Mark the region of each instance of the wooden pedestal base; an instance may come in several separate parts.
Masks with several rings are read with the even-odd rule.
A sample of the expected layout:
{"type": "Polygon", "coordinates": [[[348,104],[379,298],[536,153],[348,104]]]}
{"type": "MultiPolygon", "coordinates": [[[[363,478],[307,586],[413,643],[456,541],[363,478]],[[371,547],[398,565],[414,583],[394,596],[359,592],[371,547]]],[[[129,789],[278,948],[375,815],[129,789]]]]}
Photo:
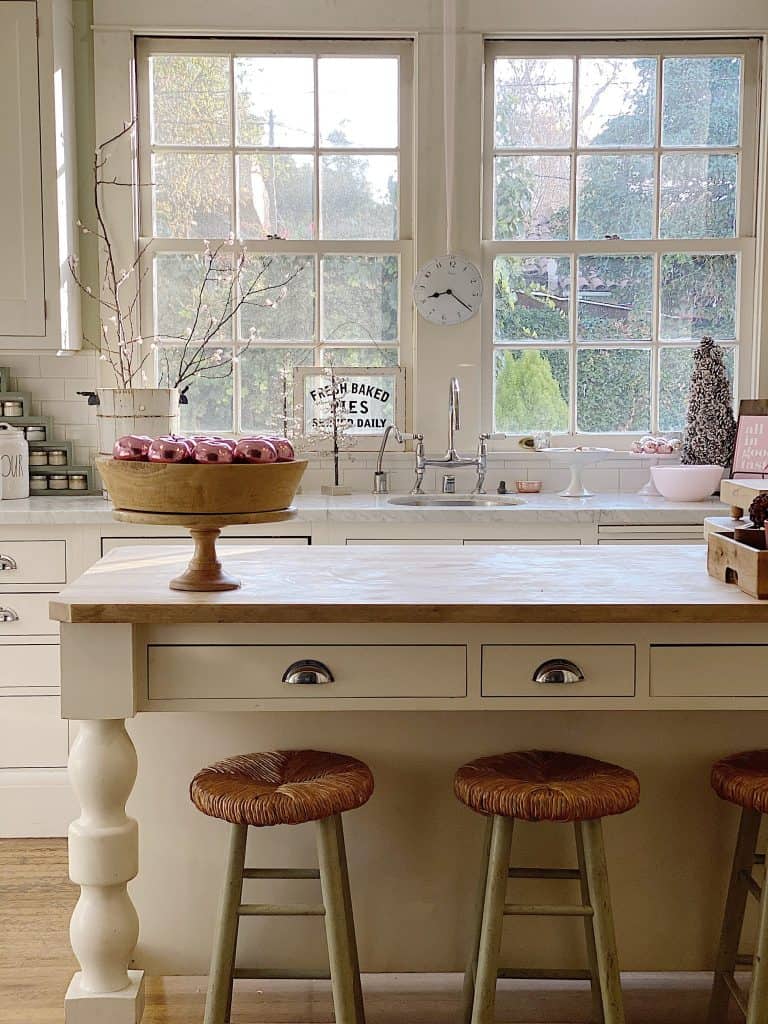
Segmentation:
{"type": "Polygon", "coordinates": [[[241,588],[241,581],[225,572],[217,556],[216,543],[222,528],[232,525],[251,525],[286,521],[295,517],[297,510],[290,508],[271,512],[231,514],[227,515],[200,514],[149,513],[116,509],[114,515],[116,520],[123,522],[158,525],[181,526],[189,530],[195,545],[194,553],[185,571],[170,581],[169,586],[173,590],[193,592],[221,592],[241,588]]]}

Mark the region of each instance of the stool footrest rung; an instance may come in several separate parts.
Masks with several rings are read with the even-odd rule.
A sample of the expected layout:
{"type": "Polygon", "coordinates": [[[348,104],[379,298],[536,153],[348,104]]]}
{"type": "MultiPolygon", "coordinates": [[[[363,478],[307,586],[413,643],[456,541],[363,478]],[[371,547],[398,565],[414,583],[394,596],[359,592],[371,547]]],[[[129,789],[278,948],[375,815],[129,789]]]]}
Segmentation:
{"type": "Polygon", "coordinates": [[[567,904],[563,905],[511,904],[504,904],[504,916],[571,916],[592,917],[594,912],[591,906],[567,904]]]}
{"type": "Polygon", "coordinates": [[[233,973],[234,979],[243,980],[247,979],[256,980],[330,980],[330,972],[326,970],[293,970],[236,968],[233,973]]]}
{"type": "Polygon", "coordinates": [[[725,973],[722,976],[725,984],[739,1009],[745,1017],[747,1013],[747,1001],[742,991],[731,974],[725,973]]]}
{"type": "Polygon", "coordinates": [[[588,970],[580,969],[535,969],[513,968],[500,968],[497,972],[497,978],[502,979],[527,980],[570,980],[591,981],[591,975],[588,970]]]}
{"type": "Polygon", "coordinates": [[[508,873],[508,877],[512,879],[573,879],[577,880],[581,877],[578,869],[562,868],[509,868],[508,873]]]}
{"type": "Polygon", "coordinates": [[[736,966],[745,966],[752,967],[754,963],[754,958],[752,954],[737,954],[736,959],[736,966]]]}
{"type": "Polygon", "coordinates": [[[746,883],[749,893],[758,901],[760,901],[762,897],[762,888],[754,879],[750,871],[742,869],[739,873],[740,878],[746,883]]]}
{"type": "Polygon", "coordinates": [[[320,879],[319,869],[279,868],[248,868],[243,871],[243,879],[320,879]]]}
{"type": "Polygon", "coordinates": [[[237,912],[239,916],[325,916],[325,907],[321,904],[291,904],[287,905],[265,904],[240,904],[237,912]]]}

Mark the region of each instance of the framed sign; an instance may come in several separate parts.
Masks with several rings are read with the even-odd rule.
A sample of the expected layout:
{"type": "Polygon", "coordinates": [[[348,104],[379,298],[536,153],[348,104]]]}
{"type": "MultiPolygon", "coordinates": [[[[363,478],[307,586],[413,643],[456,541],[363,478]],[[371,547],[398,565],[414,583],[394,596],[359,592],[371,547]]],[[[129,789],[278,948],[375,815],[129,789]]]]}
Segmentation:
{"type": "Polygon", "coordinates": [[[334,411],[337,419],[337,424],[352,445],[359,450],[377,450],[384,430],[391,422],[404,430],[405,394],[405,370],[401,367],[338,367],[299,366],[294,369],[294,416],[303,437],[309,441],[316,440],[319,451],[328,446],[324,442],[332,432],[334,411]]]}
{"type": "Polygon", "coordinates": [[[739,407],[739,415],[731,478],[735,479],[754,478],[768,478],[768,400],[763,399],[741,400],[739,407]]]}

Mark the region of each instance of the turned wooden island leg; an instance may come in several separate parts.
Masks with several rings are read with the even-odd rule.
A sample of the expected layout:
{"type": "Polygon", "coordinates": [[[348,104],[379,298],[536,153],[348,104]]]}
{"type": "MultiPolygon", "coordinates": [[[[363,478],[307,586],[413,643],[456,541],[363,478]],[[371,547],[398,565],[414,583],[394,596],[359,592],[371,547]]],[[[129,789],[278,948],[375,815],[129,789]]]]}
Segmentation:
{"type": "Polygon", "coordinates": [[[82,970],[73,977],[66,996],[66,1024],[137,1024],[143,1012],[143,972],[127,970],[140,933],[138,917],[127,890],[127,883],[138,874],[138,829],[136,821],[126,815],[124,806],[136,779],[137,755],[122,718],[81,722],[69,759],[70,780],[81,807],[81,815],[69,827],[69,853],[70,879],[81,887],[81,895],[71,918],[70,943],[82,970]]]}

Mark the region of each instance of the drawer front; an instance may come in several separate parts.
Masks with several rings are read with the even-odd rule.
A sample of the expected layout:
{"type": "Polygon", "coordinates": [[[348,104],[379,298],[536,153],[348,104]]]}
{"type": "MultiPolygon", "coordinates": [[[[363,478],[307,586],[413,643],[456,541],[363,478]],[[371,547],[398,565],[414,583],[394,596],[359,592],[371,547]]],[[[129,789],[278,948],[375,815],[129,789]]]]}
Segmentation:
{"type": "MultiPolygon", "coordinates": [[[[60,649],[58,643],[38,644],[10,644],[0,644],[0,662],[2,669],[0,676],[0,691],[17,688],[37,687],[58,688],[60,684],[60,649]]],[[[0,702],[0,714],[4,705],[0,702]]]]}
{"type": "Polygon", "coordinates": [[[401,545],[424,545],[429,546],[444,545],[458,545],[462,542],[457,538],[420,538],[412,539],[390,538],[346,538],[346,545],[370,545],[375,546],[388,545],[392,546],[401,545]]]}
{"type": "Polygon", "coordinates": [[[150,645],[148,649],[148,696],[150,700],[253,698],[291,700],[451,697],[466,696],[467,661],[465,645],[398,646],[358,645],[150,645]],[[334,682],[319,684],[289,684],[282,681],[284,671],[294,663],[307,658],[321,662],[332,672],[334,682]]]}
{"type": "Polygon", "coordinates": [[[558,646],[543,644],[539,645],[484,645],[482,651],[482,695],[488,697],[525,697],[540,698],[599,697],[605,696],[632,697],[635,691],[635,645],[568,645],[558,646]],[[554,660],[570,662],[577,666],[585,678],[582,682],[534,682],[534,676],[545,663],[554,660]]]}
{"type": "Polygon", "coordinates": [[[38,541],[5,541],[0,539],[0,587],[10,584],[39,584],[43,583],[58,584],[66,582],[66,546],[64,540],[38,541]]]}
{"type": "Polygon", "coordinates": [[[541,546],[555,545],[564,546],[581,546],[581,540],[572,538],[558,539],[547,539],[465,539],[463,545],[479,545],[498,546],[511,545],[516,546],[520,545],[541,546]]]}
{"type": "Polygon", "coordinates": [[[768,673],[765,668],[768,663],[768,645],[703,645],[652,645],[650,652],[650,691],[652,696],[673,697],[709,696],[716,697],[768,697],[768,673]]]}
{"type": "Polygon", "coordinates": [[[0,697],[0,769],[23,768],[57,768],[66,766],[68,755],[68,724],[59,717],[59,698],[54,696],[36,697],[8,697],[0,697]]]}
{"type": "Polygon", "coordinates": [[[59,634],[59,623],[51,620],[49,616],[49,603],[56,593],[24,594],[6,593],[0,594],[0,638],[17,636],[54,635],[59,634]]]}
{"type": "MultiPolygon", "coordinates": [[[[192,542],[190,538],[179,535],[168,537],[103,537],[101,543],[102,556],[115,549],[133,546],[155,546],[181,544],[191,548],[192,542]]],[[[217,540],[217,547],[238,546],[246,549],[251,546],[274,545],[309,545],[309,537],[301,536],[271,537],[239,537],[223,536],[217,540]]]]}

